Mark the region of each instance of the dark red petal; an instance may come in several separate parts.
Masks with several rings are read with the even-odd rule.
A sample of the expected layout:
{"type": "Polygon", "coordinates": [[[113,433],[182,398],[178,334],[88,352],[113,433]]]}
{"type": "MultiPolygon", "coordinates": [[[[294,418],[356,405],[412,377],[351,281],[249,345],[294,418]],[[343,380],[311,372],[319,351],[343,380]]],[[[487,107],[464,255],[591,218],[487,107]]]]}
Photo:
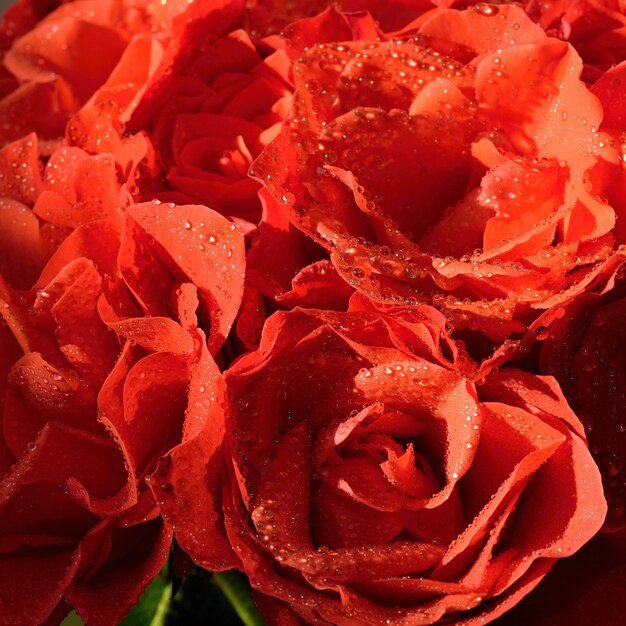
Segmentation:
{"type": "Polygon", "coordinates": [[[496,622],[498,626],[517,626],[521,623],[531,623],[537,626],[585,626],[596,623],[606,626],[620,626],[623,620],[623,606],[614,599],[620,597],[626,580],[626,535],[622,534],[613,535],[599,534],[573,556],[559,561],[538,588],[518,605],[496,622]]]}
{"type": "Polygon", "coordinates": [[[265,312],[262,298],[256,289],[246,285],[244,289],[244,293],[240,310],[234,326],[237,339],[242,343],[245,351],[250,351],[254,350],[258,347],[263,326],[265,319],[265,312]]]}
{"type": "Polygon", "coordinates": [[[607,521],[607,528],[616,530],[624,526],[623,503],[624,494],[623,469],[626,465],[626,443],[623,436],[624,421],[622,409],[625,395],[626,367],[624,356],[625,337],[623,320],[626,310],[626,299],[622,298],[583,312],[588,323],[583,336],[576,337],[578,343],[573,365],[574,394],[572,399],[581,417],[590,431],[588,435],[590,444],[602,473],[606,496],[610,501],[611,513],[607,521]]]}
{"type": "MultiPolygon", "coordinates": [[[[172,538],[171,530],[159,519],[153,521],[125,528],[116,527],[111,523],[98,533],[105,532],[106,540],[110,544],[106,558],[86,575],[75,579],[67,591],[66,596],[77,612],[85,622],[97,626],[104,626],[118,622],[137,602],[148,585],[162,568],[168,556],[172,538]]],[[[88,535],[82,544],[90,542],[92,538],[88,535]]],[[[102,542],[104,538],[99,537],[97,541],[102,542]]]]}
{"type": "Polygon", "coordinates": [[[626,131],[626,105],[623,98],[624,88],[624,83],[626,80],[626,60],[622,63],[611,68],[601,76],[599,80],[591,87],[591,91],[598,97],[604,109],[604,117],[602,123],[602,129],[616,133],[620,133],[626,131]]]}
{"type": "Polygon", "coordinates": [[[305,626],[305,624],[289,606],[289,605],[263,593],[253,591],[254,602],[263,618],[266,626],[305,626]]]}
{"type": "Polygon", "coordinates": [[[78,566],[79,554],[72,546],[27,547],[26,548],[0,556],[0,585],[3,589],[2,614],[6,623],[18,625],[43,623],[61,599],[78,566]]]}

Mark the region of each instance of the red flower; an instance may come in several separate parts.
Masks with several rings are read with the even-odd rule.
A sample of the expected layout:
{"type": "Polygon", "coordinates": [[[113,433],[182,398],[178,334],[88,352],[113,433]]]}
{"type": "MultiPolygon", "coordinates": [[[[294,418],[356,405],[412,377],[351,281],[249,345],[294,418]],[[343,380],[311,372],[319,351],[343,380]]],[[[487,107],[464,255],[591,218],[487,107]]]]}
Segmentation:
{"type": "Polygon", "coordinates": [[[142,78],[140,69],[155,55],[151,47],[159,47],[166,40],[172,17],[188,7],[187,0],[169,0],[166,4],[148,0],[78,0],[64,3],[46,16],[52,4],[21,2],[3,17],[0,45],[8,46],[2,62],[9,73],[0,92],[0,116],[3,122],[0,128],[0,144],[17,139],[34,130],[44,139],[57,139],[63,136],[67,120],[99,89],[117,83],[116,100],[124,100],[124,90],[120,88],[120,74],[124,73],[126,91],[137,92],[142,78]],[[126,69],[130,62],[135,65],[130,76],[126,69]]]}
{"type": "MultiPolygon", "coordinates": [[[[162,523],[156,503],[145,482],[158,457],[202,426],[210,395],[197,396],[218,372],[209,351],[217,352],[233,321],[243,295],[243,238],[227,220],[205,206],[172,206],[149,203],[131,206],[119,218],[97,219],[78,226],[62,243],[31,290],[22,292],[0,283],[0,312],[8,325],[0,326],[2,429],[0,439],[0,520],[2,615],[7,624],[40,624],[51,614],[62,616],[72,605],[89,624],[114,624],[128,611],[163,564],[171,544],[171,529],[162,523]]],[[[71,220],[73,213],[59,201],[57,209],[71,220]]]]}
{"type": "Polygon", "coordinates": [[[68,126],[68,134],[73,145],[57,148],[47,160],[40,154],[45,147],[34,133],[0,148],[0,273],[11,286],[21,289],[28,289],[34,284],[48,259],[65,238],[78,226],[100,219],[121,220],[122,210],[132,203],[131,193],[134,189],[137,177],[148,166],[145,162],[149,147],[141,135],[122,138],[115,121],[115,115],[105,107],[95,107],[76,116],[68,126]]]}
{"type": "Polygon", "coordinates": [[[244,2],[233,0],[218,3],[201,0],[191,5],[174,26],[174,35],[167,52],[130,122],[130,129],[147,129],[156,147],[157,157],[171,186],[176,192],[160,196],[165,199],[190,200],[204,203],[224,213],[243,217],[255,223],[261,218],[257,196],[258,184],[246,176],[250,162],[274,136],[289,107],[291,91],[288,74],[289,62],[284,53],[260,42],[254,42],[244,28],[244,2]]]}
{"type": "Polygon", "coordinates": [[[0,23],[0,618],[10,624],[58,623],[73,606],[89,625],[118,623],[168,558],[173,536],[198,565],[210,570],[237,568],[247,575],[267,626],[407,624],[560,623],[620,622],[605,600],[620,590],[626,499],[624,487],[626,371],[621,348],[626,303],[626,99],[626,23],[623,0],[476,2],[472,0],[194,0],[19,0],[0,23]],[[556,566],[539,595],[522,600],[556,566]],[[603,524],[606,531],[569,559],[603,524]],[[576,599],[561,605],[566,582],[576,599]]]}
{"type": "MultiPolygon", "coordinates": [[[[42,168],[40,161],[40,146],[36,134],[31,134],[0,149],[0,193],[2,209],[0,213],[0,274],[14,287],[28,289],[34,284],[44,265],[59,244],[75,227],[93,220],[116,217],[119,209],[129,204],[130,197],[125,184],[121,184],[116,171],[117,164],[114,154],[92,156],[77,147],[62,147],[55,151],[42,168]]],[[[133,156],[129,155],[129,175],[133,172],[133,156]]]]}
{"type": "Polygon", "coordinates": [[[604,200],[615,177],[599,182],[589,171],[602,160],[617,165],[619,157],[612,137],[597,133],[603,114],[599,101],[578,78],[582,64],[572,47],[548,37],[516,6],[480,6],[464,11],[437,11],[423,22],[415,39],[380,43],[346,42],[311,47],[296,65],[295,106],[279,137],[266,148],[253,169],[289,214],[292,221],[329,251],[335,267],[350,284],[373,298],[411,305],[426,297],[447,312],[456,328],[478,329],[496,342],[521,331],[542,310],[585,288],[599,266],[624,239],[616,226],[616,212],[604,200]]]}
{"type": "Polygon", "coordinates": [[[599,529],[607,509],[600,490],[600,477],[588,451],[581,426],[550,377],[538,377],[513,369],[490,374],[482,384],[473,383],[473,367],[444,332],[445,319],[432,308],[396,309],[385,315],[357,296],[347,313],[297,310],[276,314],[266,322],[260,349],[241,358],[225,373],[229,412],[216,405],[212,419],[194,439],[176,449],[160,467],[152,483],[166,518],[175,526],[178,540],[196,562],[208,568],[241,567],[259,593],[280,600],[260,599],[269,624],[285,624],[286,614],[299,615],[310,624],[438,623],[455,619],[465,624],[486,623],[504,612],[531,590],[559,558],[573,553],[599,529]],[[283,602],[292,608],[281,617],[271,615],[283,602]]]}

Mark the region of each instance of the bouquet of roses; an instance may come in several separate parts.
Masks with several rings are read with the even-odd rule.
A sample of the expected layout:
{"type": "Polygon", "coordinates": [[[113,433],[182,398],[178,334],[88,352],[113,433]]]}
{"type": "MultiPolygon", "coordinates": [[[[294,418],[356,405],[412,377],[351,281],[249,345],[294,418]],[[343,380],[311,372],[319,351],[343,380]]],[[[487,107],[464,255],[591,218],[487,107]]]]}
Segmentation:
{"type": "Polygon", "coordinates": [[[1,626],[59,625],[71,611],[87,624],[234,624],[278,626],[480,625],[617,626],[624,622],[626,567],[626,213],[626,2],[622,0],[525,0],[488,3],[456,0],[20,0],[4,13],[0,34],[0,620],[1,626]]]}

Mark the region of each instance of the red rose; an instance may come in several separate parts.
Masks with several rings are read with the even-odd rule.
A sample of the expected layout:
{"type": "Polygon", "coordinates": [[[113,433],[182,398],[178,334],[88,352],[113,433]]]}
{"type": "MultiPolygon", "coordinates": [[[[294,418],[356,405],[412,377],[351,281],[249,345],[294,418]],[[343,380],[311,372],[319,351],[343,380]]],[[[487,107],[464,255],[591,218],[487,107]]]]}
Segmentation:
{"type": "MultiPolygon", "coordinates": [[[[595,82],[611,66],[626,60],[626,3],[622,0],[549,0],[525,0],[514,3],[524,9],[531,19],[539,25],[549,35],[569,42],[577,51],[584,61],[583,78],[589,82],[595,82]]],[[[489,3],[472,0],[435,0],[436,4],[447,8],[489,7],[489,3]]],[[[509,0],[505,0],[494,4],[504,4],[509,0]]]]}
{"type": "Polygon", "coordinates": [[[38,7],[23,2],[3,17],[4,44],[10,46],[4,55],[3,63],[13,78],[0,93],[0,117],[3,123],[0,128],[0,145],[34,131],[44,139],[56,139],[63,136],[67,120],[102,86],[117,82],[116,99],[123,100],[125,93],[120,87],[120,73],[124,73],[126,91],[137,92],[142,65],[154,55],[151,45],[158,47],[165,41],[172,17],[188,7],[187,0],[170,0],[165,4],[148,0],[78,0],[63,4],[47,15],[39,13],[38,7]],[[126,69],[129,63],[134,63],[134,71],[130,76],[126,69]],[[15,32],[21,35],[14,40],[15,32]]]}
{"type": "Polygon", "coordinates": [[[614,179],[598,181],[590,170],[602,160],[617,165],[619,158],[614,138],[597,131],[603,115],[599,101],[579,79],[581,61],[569,45],[549,38],[515,6],[478,5],[466,11],[440,10],[423,22],[415,38],[378,43],[347,42],[311,47],[295,66],[296,88],[293,110],[279,137],[261,155],[254,170],[297,226],[330,251],[334,265],[350,284],[375,299],[411,305],[425,298],[443,308],[457,329],[479,330],[497,342],[523,331],[539,310],[557,304],[592,280],[599,266],[623,240],[614,209],[604,201],[614,179]]]}
{"type": "MultiPolygon", "coordinates": [[[[0,542],[2,546],[0,564],[1,610],[4,623],[26,625],[58,620],[72,607],[91,625],[116,623],[134,604],[165,561],[171,544],[171,529],[162,523],[154,498],[145,483],[158,457],[202,426],[210,396],[202,391],[218,373],[209,351],[217,351],[227,335],[240,304],[243,287],[244,239],[227,220],[207,207],[149,203],[130,206],[124,213],[78,225],[59,247],[30,291],[11,289],[0,279],[0,311],[7,325],[0,326],[2,428],[0,438],[0,542]]],[[[70,221],[77,215],[59,200],[56,209],[70,221]]],[[[78,148],[67,148],[65,154],[79,154],[78,148]]],[[[20,256],[27,258],[30,250],[25,247],[20,256]]]]}
{"type": "Polygon", "coordinates": [[[120,220],[123,209],[132,203],[131,194],[149,148],[142,136],[122,138],[115,127],[113,114],[100,107],[77,115],[68,126],[68,132],[74,145],[59,147],[46,159],[40,154],[45,147],[34,133],[0,148],[0,273],[11,286],[21,289],[28,289],[34,284],[45,264],[62,241],[78,226],[99,219],[120,220]]]}
{"type": "Polygon", "coordinates": [[[174,451],[158,468],[152,483],[165,517],[175,526],[179,542],[201,566],[214,569],[236,566],[244,570],[260,596],[259,606],[269,624],[286,624],[287,614],[312,624],[447,623],[479,624],[495,619],[533,589],[558,558],[573,553],[599,529],[606,511],[597,470],[586,447],[582,428],[551,377],[538,377],[513,369],[490,374],[479,386],[474,381],[474,367],[444,332],[445,319],[432,308],[394,309],[385,315],[357,296],[347,313],[297,310],[276,314],[266,322],[260,349],[242,357],[225,373],[228,412],[216,405],[204,431],[174,451]]]}
{"type": "Polygon", "coordinates": [[[252,160],[277,132],[275,125],[282,121],[288,110],[291,92],[288,73],[289,63],[284,53],[252,40],[244,28],[244,2],[233,0],[218,3],[202,0],[194,3],[175,23],[173,39],[168,50],[130,123],[131,130],[147,129],[156,147],[157,157],[175,194],[161,195],[165,199],[188,199],[205,203],[225,213],[243,217],[254,223],[259,221],[260,211],[257,195],[258,184],[246,176],[252,160]]]}
{"type": "Polygon", "coordinates": [[[112,154],[93,156],[76,147],[63,147],[55,151],[47,161],[45,168],[40,166],[39,143],[35,134],[31,134],[0,149],[0,202],[2,206],[0,213],[0,274],[14,287],[26,289],[31,287],[39,275],[44,265],[61,241],[77,226],[95,219],[111,217],[117,214],[119,208],[129,204],[129,195],[125,185],[120,183],[116,171],[116,160],[112,154]]]}
{"type": "Polygon", "coordinates": [[[610,603],[624,581],[625,484],[623,322],[626,311],[626,99],[626,21],[624,0],[477,2],[473,0],[280,0],[19,0],[0,22],[0,614],[7,625],[56,624],[73,608],[90,625],[118,623],[161,569],[174,540],[201,567],[213,571],[235,568],[247,575],[267,626],[521,623],[618,626],[623,617],[610,603]]]}

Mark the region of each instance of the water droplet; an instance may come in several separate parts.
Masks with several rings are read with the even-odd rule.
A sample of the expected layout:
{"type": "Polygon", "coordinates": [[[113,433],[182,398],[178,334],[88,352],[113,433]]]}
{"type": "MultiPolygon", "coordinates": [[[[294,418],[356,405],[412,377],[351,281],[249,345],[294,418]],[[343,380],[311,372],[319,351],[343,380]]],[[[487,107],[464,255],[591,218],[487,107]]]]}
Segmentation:
{"type": "Polygon", "coordinates": [[[474,10],[481,15],[488,16],[492,16],[498,14],[498,8],[494,6],[484,2],[480,2],[475,5],[474,10]]]}

